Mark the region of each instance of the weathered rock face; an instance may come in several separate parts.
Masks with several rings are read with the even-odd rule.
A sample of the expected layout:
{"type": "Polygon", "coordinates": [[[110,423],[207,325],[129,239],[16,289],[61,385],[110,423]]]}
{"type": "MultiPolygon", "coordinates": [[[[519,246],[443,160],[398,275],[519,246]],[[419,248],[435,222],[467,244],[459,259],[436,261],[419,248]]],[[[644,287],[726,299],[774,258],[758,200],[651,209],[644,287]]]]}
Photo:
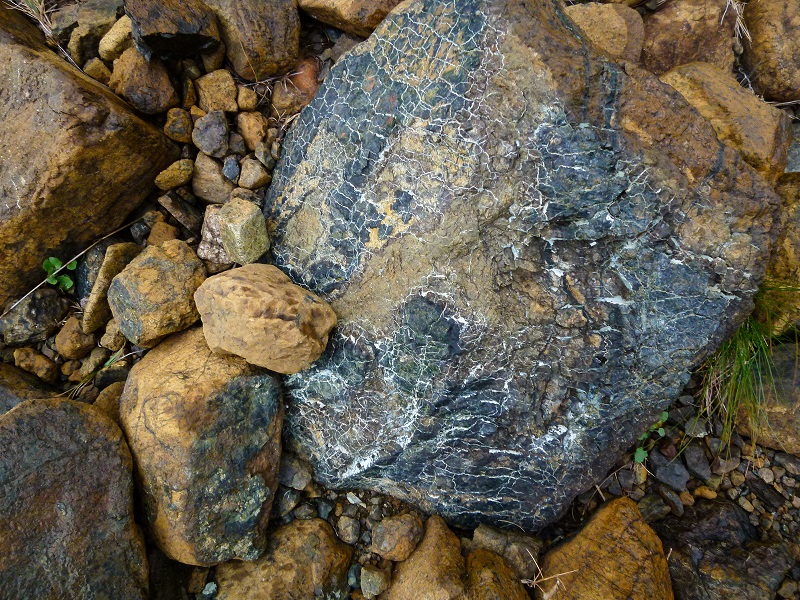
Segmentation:
{"type": "Polygon", "coordinates": [[[132,460],[121,431],[106,415],[88,405],[60,398],[25,402],[0,418],[0,538],[3,550],[0,556],[0,596],[7,598],[104,598],[148,599],[147,564],[143,539],[134,521],[133,500],[132,460]]]}
{"type": "Polygon", "coordinates": [[[0,122],[16,125],[3,127],[0,139],[0,306],[24,293],[42,278],[41,263],[48,256],[68,257],[123,223],[127,215],[150,192],[154,175],[177,158],[177,148],[155,128],[140,120],[112,93],[76,70],[46,47],[34,26],[18,13],[2,6],[0,15],[0,122]]]}
{"type": "Polygon", "coordinates": [[[541,563],[543,577],[548,578],[537,590],[537,599],[549,598],[561,600],[626,600],[630,598],[649,598],[661,600],[672,600],[673,596],[668,565],[661,542],[656,534],[645,521],[634,502],[626,498],[618,498],[600,508],[576,536],[547,553],[541,563]]]}
{"type": "Polygon", "coordinates": [[[56,392],[35,376],[6,363],[0,363],[0,416],[18,404],[28,399],[48,398],[56,395],[56,392]]]}
{"type": "Polygon", "coordinates": [[[289,433],[324,484],[376,488],[463,523],[508,520],[534,529],[556,518],[572,498],[598,479],[682,389],[691,368],[747,314],[773,240],[778,201],[771,189],[676,92],[642,70],[609,62],[566,28],[571,23],[554,1],[456,0],[448,4],[424,0],[394,11],[367,41],[338,62],[289,135],[265,204],[276,265],[332,304],[340,323],[324,355],[309,370],[287,379],[289,433]]]}
{"type": "Polygon", "coordinates": [[[302,10],[318,20],[343,30],[354,35],[368,37],[392,9],[399,4],[401,0],[299,0],[298,4],[302,10]]]}
{"type": "Polygon", "coordinates": [[[219,46],[220,36],[215,16],[207,6],[199,0],[164,0],[154,3],[143,0],[125,0],[126,12],[131,19],[133,37],[142,53],[149,58],[151,51],[160,56],[187,57],[215,50],[219,46]]]}
{"type": "Polygon", "coordinates": [[[633,62],[638,62],[642,51],[644,36],[644,28],[642,18],[638,12],[628,6],[617,4],[603,4],[595,2],[567,6],[565,10],[568,15],[597,46],[613,58],[622,59],[633,62]]]}
{"type": "Polygon", "coordinates": [[[120,419],[131,447],[143,491],[146,520],[156,543],[168,556],[185,564],[208,565],[236,558],[254,561],[265,547],[265,532],[274,493],[277,488],[283,411],[277,382],[240,358],[213,354],[206,345],[201,330],[196,328],[170,337],[151,351],[132,369],[120,402],[120,419]]]}
{"type": "Polygon", "coordinates": [[[466,600],[529,600],[530,597],[515,573],[502,557],[495,553],[484,549],[476,549],[467,556],[467,585],[466,600]]]}

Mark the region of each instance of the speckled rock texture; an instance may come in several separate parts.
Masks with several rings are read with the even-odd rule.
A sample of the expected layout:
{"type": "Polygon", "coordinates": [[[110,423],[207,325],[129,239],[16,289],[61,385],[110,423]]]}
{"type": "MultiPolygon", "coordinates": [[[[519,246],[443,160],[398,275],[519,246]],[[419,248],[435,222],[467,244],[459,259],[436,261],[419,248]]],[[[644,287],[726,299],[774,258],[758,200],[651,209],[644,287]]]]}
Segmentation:
{"type": "Polygon", "coordinates": [[[392,9],[399,4],[402,0],[299,0],[298,5],[302,10],[321,22],[326,23],[351,34],[362,37],[368,37],[392,9]]]}
{"type": "Polygon", "coordinates": [[[568,6],[564,9],[568,15],[595,44],[613,58],[634,62],[638,62],[642,51],[644,36],[644,27],[641,15],[635,10],[627,6],[619,4],[602,4],[595,1],[583,4],[576,4],[568,6]]]}
{"type": "Polygon", "coordinates": [[[146,348],[154,346],[167,335],[187,328],[200,319],[192,296],[206,278],[205,268],[194,252],[183,240],[169,240],[157,246],[149,246],[137,256],[112,280],[108,290],[108,300],[112,314],[121,331],[130,342],[146,348]]]}
{"type": "Polygon", "coordinates": [[[48,398],[55,396],[57,392],[33,375],[6,363],[0,363],[0,416],[25,400],[33,399],[48,398]]]}
{"type": "Polygon", "coordinates": [[[25,293],[42,278],[42,261],[48,256],[69,257],[123,223],[128,214],[150,191],[154,175],[177,158],[178,149],[154,127],[136,117],[125,104],[104,87],[79,72],[45,46],[40,33],[26,17],[2,5],[0,9],[0,82],[0,120],[7,125],[0,134],[0,307],[25,293]]]}
{"type": "Polygon", "coordinates": [[[465,600],[529,600],[530,597],[514,571],[499,554],[483,549],[476,549],[467,556],[466,565],[467,576],[465,600]]]}
{"type": "Polygon", "coordinates": [[[287,379],[289,437],[326,486],[375,488],[463,524],[510,521],[532,530],[556,519],[575,496],[597,481],[682,390],[692,368],[726,336],[752,308],[752,298],[778,230],[779,200],[763,179],[732,149],[719,142],[713,128],[673,89],[631,64],[622,66],[598,54],[553,0],[531,0],[521,5],[510,0],[420,0],[395,9],[370,38],[340,60],[288,135],[264,205],[275,265],[331,304],[340,321],[324,355],[309,369],[287,379]]]}
{"type": "Polygon", "coordinates": [[[8,313],[0,319],[0,332],[6,345],[13,346],[43,341],[58,330],[59,323],[69,310],[69,301],[60,295],[56,289],[48,287],[38,289],[18,302],[8,313]]]}
{"type": "Polygon", "coordinates": [[[114,278],[141,252],[141,246],[132,242],[125,242],[117,244],[112,244],[105,250],[103,259],[87,298],[83,305],[82,328],[84,332],[88,333],[96,331],[105,325],[112,317],[107,295],[109,287],[114,278]]]}
{"type": "Polygon", "coordinates": [[[147,563],[143,538],[134,521],[132,465],[131,455],[119,427],[102,412],[86,404],[60,398],[44,400],[29,400],[0,417],[0,543],[0,597],[11,599],[33,598],[47,600],[77,598],[146,600],[148,596],[147,563]]]}
{"type": "Polygon", "coordinates": [[[195,293],[196,306],[201,315],[206,341],[213,350],[231,353],[242,357],[250,363],[284,374],[296,373],[310,366],[324,352],[330,331],[336,325],[336,315],[327,303],[308,291],[296,285],[283,273],[273,265],[251,264],[210,277],[195,293]]]}
{"type": "Polygon", "coordinates": [[[120,418],[134,457],[143,497],[146,522],[158,547],[171,558],[185,564],[210,565],[232,559],[255,560],[265,548],[265,532],[273,497],[278,484],[283,410],[277,381],[238,357],[216,355],[206,346],[201,329],[195,328],[172,336],[153,349],[131,371],[120,401],[120,418]]]}
{"type": "Polygon", "coordinates": [[[574,537],[548,552],[540,562],[543,578],[550,578],[536,589],[536,599],[569,600],[624,600],[633,599],[672,600],[673,596],[668,565],[660,539],[645,521],[635,503],[627,498],[618,498],[601,507],[574,537]]]}
{"type": "Polygon", "coordinates": [[[273,531],[269,536],[267,549],[262,558],[254,562],[235,561],[223,564],[217,568],[216,575],[219,588],[217,600],[251,600],[255,598],[268,598],[272,600],[299,600],[309,598],[323,598],[327,600],[345,600],[348,596],[347,574],[353,554],[352,548],[339,540],[330,525],[321,519],[316,518],[308,520],[296,520],[273,531]]]}

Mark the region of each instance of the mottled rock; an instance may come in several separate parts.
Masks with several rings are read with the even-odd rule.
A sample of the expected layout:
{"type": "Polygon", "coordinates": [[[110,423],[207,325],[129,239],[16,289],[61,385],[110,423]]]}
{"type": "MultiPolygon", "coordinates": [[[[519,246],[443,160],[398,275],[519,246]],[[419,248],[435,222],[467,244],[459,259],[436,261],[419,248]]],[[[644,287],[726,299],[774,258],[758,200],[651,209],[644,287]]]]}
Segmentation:
{"type": "Polygon", "coordinates": [[[688,507],[682,518],[669,517],[654,524],[669,556],[669,569],[676,597],[686,600],[721,600],[731,598],[746,600],[772,600],[792,562],[785,547],[776,542],[760,542],[757,529],[751,525],[746,512],[726,499],[718,498],[713,501],[700,500],[692,507],[688,507]]]}
{"type": "Polygon", "coordinates": [[[201,0],[160,0],[156,5],[148,0],[125,0],[126,14],[130,17],[132,33],[135,42],[145,56],[189,57],[216,49],[220,43],[220,35],[216,20],[210,9],[201,0]]]}
{"type": "Polygon", "coordinates": [[[536,598],[590,600],[625,600],[629,598],[646,598],[671,600],[673,596],[668,565],[660,539],[644,520],[635,503],[626,498],[618,498],[601,507],[574,537],[546,553],[541,563],[543,578],[554,577],[540,583],[536,591],[536,598]]]}
{"type": "Polygon", "coordinates": [[[312,473],[310,467],[303,461],[294,455],[284,452],[281,457],[279,476],[279,482],[284,486],[298,490],[303,490],[312,482],[312,473]]]}
{"type": "Polygon", "coordinates": [[[46,383],[54,384],[59,378],[60,372],[59,366],[54,361],[32,348],[19,348],[14,350],[14,362],[15,366],[34,375],[46,383]]]}
{"type": "Polygon", "coordinates": [[[424,535],[418,546],[407,559],[396,564],[392,583],[389,589],[381,596],[382,600],[416,600],[420,598],[431,600],[452,600],[461,599],[465,590],[463,580],[465,573],[465,564],[461,552],[460,542],[441,517],[431,516],[426,520],[424,535]]]}
{"type": "Polygon", "coordinates": [[[245,158],[241,164],[241,170],[238,182],[240,186],[249,189],[255,189],[260,188],[270,183],[271,179],[271,175],[259,160],[249,158],[245,158]]]}
{"type": "Polygon", "coordinates": [[[123,97],[136,109],[146,114],[159,114],[179,105],[180,100],[166,69],[159,59],[155,58],[148,60],[135,48],[129,48],[123,52],[121,56],[114,61],[113,71],[108,85],[114,92],[123,97]]]}
{"type": "Polygon", "coordinates": [[[277,382],[237,357],[216,355],[206,346],[201,329],[196,328],[170,337],[151,351],[133,368],[120,401],[120,418],[134,457],[145,500],[146,522],[158,547],[169,557],[186,564],[209,565],[232,559],[255,560],[265,547],[265,533],[271,505],[277,484],[283,409],[277,382]]]}
{"type": "Polygon", "coordinates": [[[4,344],[12,346],[34,343],[43,341],[58,329],[60,322],[69,310],[69,301],[59,295],[55,289],[49,288],[40,288],[23,299],[6,315],[0,319],[0,333],[2,333],[4,344]]]}
{"type": "Polygon", "coordinates": [[[644,27],[642,19],[638,12],[628,6],[617,4],[602,4],[595,1],[583,4],[577,4],[566,7],[566,11],[570,18],[576,23],[592,42],[614,59],[620,59],[632,62],[639,62],[644,40],[644,27]]]}
{"type": "Polygon", "coordinates": [[[52,397],[56,395],[56,391],[35,376],[11,365],[0,362],[0,417],[18,404],[26,400],[52,397]]]}
{"type": "Polygon", "coordinates": [[[3,7],[0,12],[0,121],[7,124],[0,135],[0,249],[0,306],[7,306],[9,301],[22,295],[43,279],[42,262],[48,256],[71,257],[122,224],[130,212],[150,192],[155,174],[176,158],[177,149],[155,128],[136,117],[124,103],[106,88],[76,70],[41,42],[41,34],[21,13],[3,7]]]}
{"type": "Polygon", "coordinates": [[[49,12],[51,20],[53,33],[77,64],[83,64],[98,56],[98,46],[101,39],[109,31],[116,21],[123,8],[123,0],[85,0],[79,3],[57,4],[52,6],[53,10],[49,12]]]}
{"type": "Polygon", "coordinates": [[[423,522],[416,514],[404,514],[383,519],[372,527],[372,551],[378,554],[383,558],[395,561],[404,561],[410,556],[423,536],[423,522]]]}
{"type": "Polygon", "coordinates": [[[476,549],[467,556],[466,565],[467,577],[466,584],[467,590],[465,600],[529,600],[530,597],[515,572],[499,554],[483,549],[476,549]]]}
{"type": "Polygon", "coordinates": [[[338,520],[337,525],[337,535],[342,541],[348,544],[354,544],[358,541],[360,533],[360,525],[358,519],[343,514],[338,520]]]}
{"type": "Polygon", "coordinates": [[[279,118],[286,118],[299,112],[312,101],[319,88],[318,76],[319,72],[319,64],[315,58],[306,58],[301,61],[288,77],[276,83],[272,97],[272,114],[279,118]]]}
{"type": "Polygon", "coordinates": [[[255,562],[230,562],[217,566],[216,576],[219,587],[217,600],[251,600],[255,598],[268,598],[272,600],[292,600],[304,598],[345,598],[348,590],[347,573],[353,553],[352,549],[337,539],[330,525],[321,519],[298,520],[278,528],[270,534],[264,556],[255,562]]]}
{"type": "Polygon", "coordinates": [[[206,207],[201,234],[201,241],[197,250],[198,257],[205,261],[219,265],[230,265],[234,262],[227,254],[221,241],[220,230],[219,212],[223,206],[217,205],[210,205],[206,207]]]}
{"type": "Polygon", "coordinates": [[[744,43],[744,51],[742,61],[756,91],[772,101],[787,102],[800,100],[800,37],[797,33],[800,22],[800,5],[792,0],[759,0],[747,3],[744,13],[745,24],[750,34],[751,40],[744,43]]]}
{"type": "Polygon", "coordinates": [[[212,110],[197,120],[192,133],[192,141],[196,147],[209,156],[220,158],[226,155],[229,149],[229,127],[225,113],[221,110],[212,110]]]}
{"type": "Polygon", "coordinates": [[[192,139],[193,124],[190,114],[185,110],[181,108],[172,108],[167,113],[167,118],[163,130],[165,135],[171,139],[181,143],[190,143],[192,139]]]}
{"type": "Polygon", "coordinates": [[[92,58],[83,65],[82,69],[85,74],[104,85],[108,85],[111,77],[111,72],[101,59],[97,58],[92,58]]]}
{"type": "Polygon", "coordinates": [[[143,539],[134,521],[132,466],[131,456],[120,429],[100,411],[82,403],[60,399],[26,401],[0,418],[0,501],[3,517],[0,521],[0,539],[3,549],[0,565],[0,589],[6,598],[120,598],[144,600],[148,598],[147,564],[143,539]]]}
{"type": "Polygon", "coordinates": [[[107,323],[105,331],[100,340],[100,346],[112,351],[116,351],[123,347],[126,342],[126,340],[119,328],[116,320],[112,319],[107,323]]]}
{"type": "Polygon", "coordinates": [[[129,15],[123,15],[108,31],[99,42],[98,52],[101,59],[111,62],[120,57],[124,51],[131,47],[133,42],[132,35],[131,21],[129,15]]]}
{"type": "Polygon", "coordinates": [[[238,91],[237,94],[237,102],[239,110],[248,112],[257,110],[259,99],[258,95],[252,88],[242,85],[239,86],[237,86],[238,91]]]}
{"type": "Polygon", "coordinates": [[[739,84],[732,74],[707,63],[697,62],[680,66],[662,75],[661,80],[678,90],[690,104],[712,123],[719,139],[739,151],[745,160],[763,175],[769,182],[775,182],[785,169],[791,140],[790,118],[787,113],[764,102],[739,84]]]}
{"type": "Polygon", "coordinates": [[[125,337],[134,344],[147,348],[154,346],[165,336],[187,328],[201,318],[194,305],[193,295],[206,276],[203,264],[188,245],[180,240],[170,240],[158,246],[149,246],[126,266],[112,281],[108,291],[108,299],[113,316],[125,337]]]}
{"type": "Polygon", "coordinates": [[[234,80],[230,72],[224,69],[218,69],[195,80],[194,84],[197,90],[199,107],[206,112],[215,111],[223,111],[234,112],[238,111],[237,96],[237,88],[234,80]]]}
{"type": "Polygon", "coordinates": [[[660,6],[658,11],[648,13],[644,19],[644,44],[640,61],[644,67],[657,75],[667,72],[677,66],[698,61],[709,63],[728,73],[732,72],[734,60],[733,44],[736,13],[728,4],[727,0],[672,0],[660,6]]]}
{"type": "Polygon", "coordinates": [[[231,191],[235,188],[234,184],[224,177],[221,164],[213,158],[203,153],[199,153],[195,160],[195,168],[192,183],[192,190],[194,194],[207,202],[215,204],[222,204],[228,201],[231,191]]]}
{"type": "Polygon", "coordinates": [[[536,537],[513,531],[500,530],[481,524],[473,531],[472,547],[485,549],[502,556],[515,571],[520,579],[534,579],[538,572],[537,560],[542,549],[543,542],[536,537]]]}
{"type": "Polygon", "coordinates": [[[163,190],[169,190],[189,183],[193,175],[194,169],[194,161],[189,159],[179,159],[157,175],[155,182],[156,186],[163,190]]]}
{"type": "Polygon", "coordinates": [[[243,138],[246,146],[249,151],[254,151],[257,145],[265,137],[268,127],[268,123],[265,117],[257,112],[242,112],[237,115],[237,130],[243,138]]]}
{"type": "Polygon", "coordinates": [[[370,599],[376,597],[387,589],[391,583],[391,570],[371,565],[365,565],[361,568],[360,577],[360,589],[365,599],[370,599]]]}
{"type": "Polygon", "coordinates": [[[124,389],[125,383],[121,381],[113,383],[102,389],[93,403],[94,407],[102,411],[119,426],[122,427],[119,414],[120,399],[124,389]]]}
{"type": "Polygon", "coordinates": [[[264,204],[275,263],[298,283],[329,301],[341,319],[325,353],[310,369],[288,379],[288,434],[311,462],[319,481],[334,488],[376,488],[465,525],[509,521],[533,530],[557,518],[576,495],[589,488],[680,393],[697,361],[711,351],[750,310],[755,281],[760,281],[780,223],[778,199],[767,184],[676,91],[643,70],[609,60],[573,32],[557,1],[516,4],[505,0],[418,0],[396,8],[366,41],[335,64],[312,103],[301,112],[288,134],[264,204]]]}
{"type": "Polygon", "coordinates": [[[226,253],[233,262],[243,265],[255,262],[269,249],[269,240],[263,215],[258,206],[248,201],[237,198],[233,198],[223,205],[217,216],[219,220],[220,238],[226,253]]]}
{"type": "Polygon", "coordinates": [[[141,249],[137,244],[130,242],[113,244],[106,249],[105,254],[84,307],[82,319],[82,330],[86,333],[95,332],[108,322],[112,315],[107,296],[109,287],[113,279],[140,253],[141,249]]]}
{"type": "Polygon", "coordinates": [[[204,334],[211,349],[240,355],[249,362],[280,373],[296,373],[310,365],[324,350],[330,330],[336,323],[336,316],[329,306],[313,294],[291,283],[288,277],[272,265],[251,264],[210,277],[196,292],[195,301],[202,317],[204,334]]]}
{"type": "Polygon", "coordinates": [[[298,0],[299,8],[317,20],[357,36],[368,37],[392,9],[399,4],[401,0],[298,0]]]}
{"type": "Polygon", "coordinates": [[[237,74],[247,80],[262,80],[290,70],[298,61],[300,22],[295,0],[274,0],[268,3],[257,0],[207,0],[206,4],[213,9],[218,19],[223,40],[227,49],[227,55],[237,74]]]}

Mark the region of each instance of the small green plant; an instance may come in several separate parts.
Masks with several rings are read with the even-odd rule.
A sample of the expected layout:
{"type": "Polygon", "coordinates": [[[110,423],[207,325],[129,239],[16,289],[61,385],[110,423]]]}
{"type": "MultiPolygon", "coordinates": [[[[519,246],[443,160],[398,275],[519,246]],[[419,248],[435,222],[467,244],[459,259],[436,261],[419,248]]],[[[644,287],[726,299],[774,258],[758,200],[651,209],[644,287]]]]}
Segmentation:
{"type": "Polygon", "coordinates": [[[656,440],[665,437],[666,431],[663,426],[669,417],[668,411],[663,411],[660,416],[660,419],[651,425],[646,432],[641,435],[639,439],[639,443],[634,454],[634,462],[640,464],[644,463],[648,456],[656,440]],[[654,434],[657,438],[651,439],[654,434]]]}
{"type": "Polygon", "coordinates": [[[43,268],[47,274],[46,282],[52,285],[58,286],[62,291],[66,292],[73,288],[74,283],[71,277],[66,274],[58,274],[64,268],[70,271],[74,271],[78,263],[74,260],[64,266],[61,260],[55,257],[48,257],[43,263],[43,268]]]}

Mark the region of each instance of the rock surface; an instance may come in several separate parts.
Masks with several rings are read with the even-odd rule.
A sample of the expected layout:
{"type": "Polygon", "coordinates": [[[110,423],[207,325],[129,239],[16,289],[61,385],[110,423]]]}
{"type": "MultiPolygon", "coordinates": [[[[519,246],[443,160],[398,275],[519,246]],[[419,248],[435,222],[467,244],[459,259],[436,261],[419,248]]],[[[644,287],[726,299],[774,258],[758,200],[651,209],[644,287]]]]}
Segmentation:
{"type": "Polygon", "coordinates": [[[220,234],[220,239],[227,255],[233,262],[245,265],[257,261],[269,248],[269,239],[267,235],[265,220],[258,206],[251,202],[238,198],[233,198],[222,206],[218,214],[220,234]]]}
{"type": "Polygon", "coordinates": [[[228,201],[231,193],[236,186],[224,176],[221,164],[213,158],[201,152],[197,156],[194,166],[194,173],[192,181],[192,190],[194,194],[207,202],[215,204],[223,204],[228,201]]]}
{"type": "Polygon", "coordinates": [[[125,0],[126,14],[131,18],[132,34],[140,50],[147,58],[151,55],[175,57],[190,57],[215,50],[220,45],[220,35],[215,16],[207,6],[199,0],[160,0],[157,4],[144,0],[125,0]]]}
{"type": "Polygon", "coordinates": [[[529,600],[530,597],[516,574],[501,556],[485,549],[477,549],[469,554],[466,561],[467,579],[465,600],[529,600]]]}
{"type": "Polygon", "coordinates": [[[117,244],[112,244],[106,249],[89,294],[84,306],[82,321],[82,328],[84,332],[91,333],[101,328],[108,322],[112,315],[107,296],[108,290],[113,279],[140,253],[141,249],[137,244],[130,242],[124,242],[117,244]]]}
{"type": "Polygon", "coordinates": [[[0,559],[0,595],[6,598],[120,598],[144,600],[148,598],[147,564],[143,539],[134,521],[132,465],[131,456],[120,429],[101,412],[87,405],[60,398],[47,400],[29,400],[0,417],[0,540],[3,550],[0,559]]]}
{"type": "Polygon", "coordinates": [[[48,256],[69,257],[123,223],[128,214],[150,191],[155,174],[177,158],[177,149],[157,129],[134,116],[122,102],[104,87],[78,72],[45,46],[38,31],[22,15],[3,6],[0,10],[0,77],[1,85],[0,122],[15,125],[3,127],[0,138],[0,262],[0,307],[27,291],[42,278],[41,263],[48,256]]]}
{"type": "Polygon", "coordinates": [[[40,288],[23,299],[6,315],[0,318],[0,332],[6,345],[19,345],[44,341],[57,330],[61,320],[67,313],[69,309],[69,302],[58,294],[54,288],[40,288]]]}
{"type": "Polygon", "coordinates": [[[132,47],[124,51],[120,57],[115,60],[109,86],[114,92],[128,100],[134,108],[146,114],[158,114],[178,106],[180,99],[170,79],[168,71],[158,58],[146,59],[136,48],[132,47]]]}
{"type": "Polygon", "coordinates": [[[501,0],[457,0],[451,4],[420,0],[393,11],[368,40],[340,60],[287,136],[265,203],[275,265],[330,303],[341,320],[325,354],[308,370],[288,378],[288,432],[326,486],[376,488],[464,524],[507,520],[533,530],[557,518],[573,497],[593,485],[681,390],[697,360],[715,347],[751,309],[751,299],[778,230],[778,199],[766,183],[734,150],[720,143],[711,125],[670,88],[636,66],[611,62],[565,28],[566,16],[551,0],[519,5],[501,0]]]}
{"type": "Polygon", "coordinates": [[[625,600],[631,598],[671,600],[673,596],[668,565],[660,539],[644,520],[635,503],[627,498],[620,498],[611,501],[596,512],[585,526],[571,539],[548,552],[541,562],[543,578],[553,578],[541,583],[535,597],[557,600],[625,600]]]}
{"type": "Polygon", "coordinates": [[[295,373],[308,367],[325,349],[330,331],[336,323],[336,316],[332,309],[315,295],[292,283],[288,277],[272,265],[251,264],[210,277],[196,292],[195,301],[203,322],[203,329],[208,345],[214,350],[232,353],[245,358],[250,363],[281,373],[295,373]]]}
{"type": "Polygon", "coordinates": [[[321,519],[296,520],[271,532],[267,542],[267,549],[262,558],[254,562],[231,562],[220,565],[216,572],[219,587],[218,600],[251,600],[255,598],[268,598],[272,600],[296,600],[319,597],[333,599],[345,598],[348,590],[347,573],[353,553],[352,549],[338,540],[330,525],[321,519]]]}
{"type": "Polygon", "coordinates": [[[120,418],[136,462],[137,476],[143,491],[146,522],[158,547],[171,558],[186,564],[209,565],[232,559],[255,560],[265,547],[265,531],[277,483],[283,410],[277,381],[236,357],[216,355],[206,346],[201,329],[196,328],[170,337],[150,352],[132,369],[120,401],[120,418]]]}
{"type": "Polygon", "coordinates": [[[644,40],[644,28],[642,17],[632,8],[618,4],[603,4],[595,2],[566,6],[566,12],[598,47],[613,58],[634,62],[638,62],[641,54],[644,40]]]}
{"type": "Polygon", "coordinates": [[[56,395],[56,391],[34,376],[7,363],[0,363],[0,417],[21,402],[32,399],[50,398],[56,395]]]}
{"type": "Polygon", "coordinates": [[[384,519],[372,527],[372,550],[383,558],[394,561],[405,561],[414,550],[422,537],[424,532],[422,519],[413,514],[405,514],[384,519]]]}
{"type": "Polygon", "coordinates": [[[289,77],[277,83],[274,88],[271,101],[272,105],[272,115],[284,119],[300,111],[312,101],[319,87],[317,78],[319,71],[319,66],[315,58],[305,58],[298,64],[289,77]]]}
{"type": "Polygon", "coordinates": [[[298,4],[301,10],[307,13],[317,20],[357,36],[368,37],[392,9],[402,1],[399,0],[299,0],[298,4]]]}
{"type": "Polygon", "coordinates": [[[201,318],[194,304],[193,295],[207,276],[203,264],[187,244],[180,240],[169,240],[158,246],[149,246],[126,266],[112,281],[108,291],[108,297],[111,311],[121,331],[130,342],[146,348],[152,347],[167,335],[187,328],[201,318]]]}
{"type": "Polygon", "coordinates": [[[739,151],[747,162],[757,170],[770,182],[775,182],[785,169],[791,140],[791,120],[787,113],[764,102],[739,84],[733,75],[707,63],[695,62],[678,67],[661,76],[661,80],[678,90],[689,103],[711,122],[719,139],[739,151]]]}

